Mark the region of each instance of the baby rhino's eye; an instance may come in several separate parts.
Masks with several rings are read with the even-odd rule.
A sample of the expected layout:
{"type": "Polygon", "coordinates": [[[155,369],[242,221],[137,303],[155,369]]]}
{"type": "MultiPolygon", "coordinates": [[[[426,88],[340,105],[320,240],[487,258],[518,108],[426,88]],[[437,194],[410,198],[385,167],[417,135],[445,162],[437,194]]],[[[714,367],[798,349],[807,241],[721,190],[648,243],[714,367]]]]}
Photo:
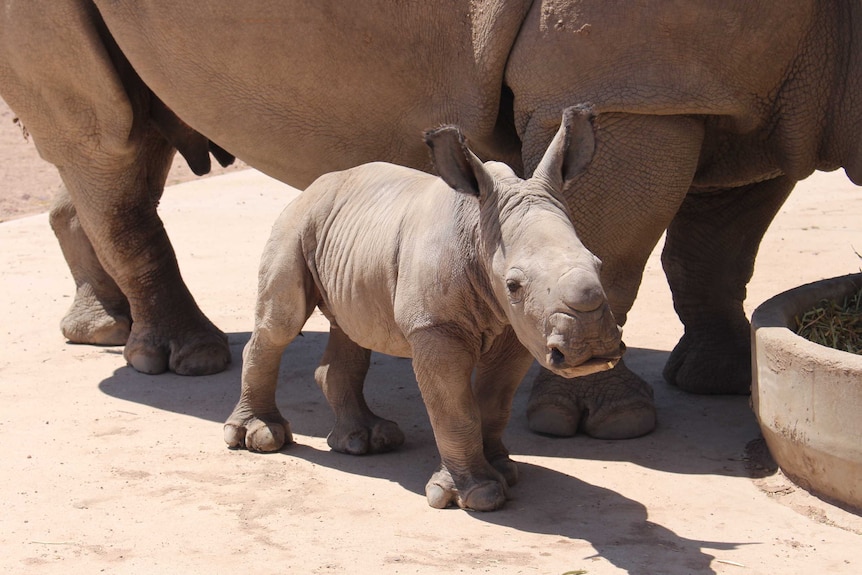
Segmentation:
{"type": "Polygon", "coordinates": [[[520,269],[513,268],[506,274],[505,283],[509,300],[513,304],[520,303],[523,298],[524,293],[524,289],[523,289],[527,279],[525,275],[520,269]]]}

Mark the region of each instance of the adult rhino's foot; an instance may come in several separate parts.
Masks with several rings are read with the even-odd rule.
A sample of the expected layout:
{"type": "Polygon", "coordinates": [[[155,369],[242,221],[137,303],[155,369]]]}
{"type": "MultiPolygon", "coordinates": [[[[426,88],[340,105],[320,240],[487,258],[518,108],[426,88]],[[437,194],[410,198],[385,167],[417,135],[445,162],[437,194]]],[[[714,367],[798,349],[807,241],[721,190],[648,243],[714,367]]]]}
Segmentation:
{"type": "Polygon", "coordinates": [[[491,439],[487,438],[483,438],[483,453],[485,458],[497,472],[501,474],[509,487],[513,486],[519,481],[519,474],[517,465],[509,456],[509,452],[500,438],[491,439]]]}
{"type": "Polygon", "coordinates": [[[706,332],[687,332],[675,347],[670,356],[663,371],[663,376],[667,382],[687,392],[697,394],[750,394],[751,384],[750,327],[746,326],[737,329],[713,330],[706,332]]]}
{"type": "Polygon", "coordinates": [[[516,485],[519,479],[519,474],[517,464],[507,456],[501,456],[488,460],[491,464],[504,478],[508,487],[516,485]]]}
{"type": "Polygon", "coordinates": [[[177,334],[165,333],[165,331],[145,327],[137,323],[133,324],[132,330],[124,351],[124,357],[131,366],[138,371],[149,374],[158,374],[169,370],[181,375],[206,375],[220,372],[226,369],[232,360],[226,335],[205,319],[196,331],[186,330],[177,334]]]}
{"type": "Polygon", "coordinates": [[[381,418],[373,417],[367,421],[343,420],[337,422],[327,438],[328,445],[335,451],[355,455],[359,455],[388,452],[398,448],[404,443],[405,436],[396,423],[381,418]]]}
{"type": "Polygon", "coordinates": [[[224,439],[228,446],[234,449],[243,448],[257,452],[271,452],[276,451],[289,444],[294,443],[289,423],[277,412],[264,416],[245,416],[241,413],[245,410],[238,407],[228,419],[224,425],[224,439]]]}
{"type": "Polygon", "coordinates": [[[464,509],[479,511],[493,511],[503,506],[507,497],[507,487],[503,477],[478,480],[474,479],[465,487],[460,490],[456,487],[454,480],[444,465],[434,473],[426,485],[426,498],[431,507],[441,509],[454,505],[464,509]]]}
{"type": "Polygon", "coordinates": [[[542,369],[534,382],[527,408],[528,423],[531,430],[538,433],[567,437],[575,435],[579,429],[591,437],[603,439],[624,439],[642,436],[653,430],[656,424],[656,413],[652,389],[648,383],[632,372],[620,361],[613,369],[567,380],[542,369]]]}
{"type": "Polygon", "coordinates": [[[117,298],[107,299],[97,297],[90,285],[84,284],[77,289],[73,303],[62,320],[60,326],[64,337],[72,343],[96,345],[124,345],[128,340],[132,324],[128,301],[120,294],[117,298]]]}

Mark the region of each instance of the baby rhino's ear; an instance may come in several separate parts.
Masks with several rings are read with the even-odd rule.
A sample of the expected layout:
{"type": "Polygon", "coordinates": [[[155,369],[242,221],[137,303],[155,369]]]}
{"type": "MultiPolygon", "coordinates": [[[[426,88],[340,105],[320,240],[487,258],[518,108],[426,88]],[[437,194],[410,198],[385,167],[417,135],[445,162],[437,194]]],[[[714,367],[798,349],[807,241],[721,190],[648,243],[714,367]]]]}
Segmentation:
{"type": "Polygon", "coordinates": [[[560,190],[571,180],[580,175],[587,167],[591,161],[595,151],[595,138],[593,122],[595,117],[592,107],[587,104],[568,108],[563,111],[561,124],[559,129],[549,146],[535,171],[535,175],[543,177],[553,185],[555,189],[560,190]]]}
{"type": "Polygon", "coordinates": [[[438,174],[450,187],[459,192],[476,196],[480,195],[480,181],[488,177],[482,163],[467,146],[465,138],[456,126],[444,126],[433,130],[426,131],[424,135],[425,143],[430,147],[433,164],[438,174]]]}

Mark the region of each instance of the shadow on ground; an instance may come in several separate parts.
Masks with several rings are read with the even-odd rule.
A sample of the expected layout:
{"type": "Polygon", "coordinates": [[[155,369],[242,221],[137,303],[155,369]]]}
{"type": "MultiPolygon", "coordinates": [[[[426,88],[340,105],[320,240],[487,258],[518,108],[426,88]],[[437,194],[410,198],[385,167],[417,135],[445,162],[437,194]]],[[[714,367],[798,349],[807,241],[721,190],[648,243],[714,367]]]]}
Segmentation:
{"type": "MultiPolygon", "coordinates": [[[[716,573],[710,566],[715,557],[705,550],[728,551],[744,544],[737,542],[688,539],[649,518],[645,505],[613,490],[595,485],[549,467],[519,462],[520,481],[510,492],[510,499],[503,509],[490,513],[473,512],[470,516],[477,521],[518,531],[558,537],[562,540],[586,540],[596,551],[594,558],[607,560],[624,572],[633,575],[654,575],[660,572],[716,573]]],[[[333,468],[349,474],[368,476],[387,481],[394,481],[419,497],[424,497],[424,485],[437,463],[437,453],[432,441],[407,446],[400,452],[366,457],[352,457],[303,445],[295,445],[285,450],[284,455],[301,458],[316,465],[333,468]]],[[[572,567],[581,566],[592,557],[571,557],[572,567]]],[[[441,511],[431,509],[432,513],[461,513],[454,508],[441,511]]],[[[559,560],[565,566],[565,556],[559,560]]]]}
{"type": "MultiPolygon", "coordinates": [[[[625,441],[595,440],[587,437],[557,438],[536,435],[528,430],[525,414],[531,375],[517,394],[506,441],[515,460],[521,455],[599,461],[624,461],[674,474],[717,474],[745,477],[744,445],[758,433],[745,397],[700,397],[687,395],[666,385],[659,376],[668,352],[631,347],[627,353],[627,364],[655,387],[660,423],[656,431],[644,437],[625,441]]],[[[737,543],[689,540],[648,519],[645,506],[616,492],[583,481],[549,467],[520,462],[521,482],[511,490],[512,499],[501,512],[473,515],[478,520],[519,530],[589,541],[601,556],[632,574],[654,574],[647,566],[669,562],[699,573],[713,573],[709,566],[713,558],[701,549],[729,550],[737,543]]],[[[325,346],[327,333],[309,331],[295,341],[283,355],[277,401],[297,437],[297,443],[270,457],[294,457],[343,472],[393,481],[419,496],[424,494],[424,484],[439,462],[428,418],[412,371],[410,360],[374,354],[365,386],[369,404],[381,415],[399,422],[408,440],[398,452],[367,457],[353,457],[303,444],[303,437],[325,438],[334,419],[312,375],[325,346]]],[[[228,371],[211,376],[190,378],[169,374],[147,376],[124,366],[100,384],[100,389],[110,396],[218,423],[225,421],[239,396],[242,348],[251,334],[237,332],[228,336],[235,360],[228,371]]],[[[212,441],[221,442],[221,434],[216,432],[212,441]]],[[[250,458],[264,455],[243,453],[250,458]]]]}
{"type": "MultiPolygon", "coordinates": [[[[747,397],[692,396],[670,387],[661,378],[660,372],[669,352],[631,347],[627,352],[627,364],[654,386],[659,419],[657,430],[644,437],[622,441],[598,440],[583,436],[564,438],[540,436],[528,430],[525,414],[532,373],[528,376],[516,395],[506,440],[512,453],[604,461],[626,461],[645,467],[678,474],[708,474],[746,476],[744,457],[745,445],[760,434],[747,397]]],[[[125,366],[100,383],[100,389],[108,395],[159,409],[221,423],[227,418],[239,396],[242,348],[249,339],[250,333],[233,333],[229,337],[234,360],[228,371],[210,376],[186,377],[169,374],[148,376],[125,366]]],[[[334,419],[322,393],[314,383],[313,374],[326,343],[327,333],[307,331],[290,345],[283,356],[277,397],[280,408],[296,434],[326,438],[334,419]]],[[[433,443],[433,436],[409,359],[373,354],[371,367],[366,382],[366,394],[370,406],[380,415],[398,422],[407,437],[407,446],[433,443]]]]}

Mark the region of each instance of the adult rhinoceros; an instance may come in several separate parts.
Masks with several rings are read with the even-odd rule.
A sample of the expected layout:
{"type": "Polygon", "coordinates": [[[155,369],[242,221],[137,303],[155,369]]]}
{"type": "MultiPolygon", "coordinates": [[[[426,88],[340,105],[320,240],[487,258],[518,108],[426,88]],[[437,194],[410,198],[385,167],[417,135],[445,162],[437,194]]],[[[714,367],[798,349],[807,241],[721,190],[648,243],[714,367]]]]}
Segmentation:
{"type": "MultiPolygon", "coordinates": [[[[562,107],[588,101],[598,113],[595,157],[588,170],[564,191],[584,244],[605,262],[601,277],[615,315],[623,323],[636,294],[646,258],[664,230],[669,230],[662,260],[686,334],[671,355],[664,376],[684,390],[701,393],[745,393],[749,390],[748,327],[742,304],[761,235],[796,182],[816,170],[844,167],[852,180],[862,183],[862,152],[859,148],[862,3],[858,2],[709,0],[618,2],[599,0],[451,0],[430,2],[352,1],[169,2],[105,0],[5,0],[0,11],[0,94],[26,125],[44,158],[58,167],[69,193],[52,211],[51,220],[77,284],[77,299],[62,325],[67,338],[77,342],[126,343],[125,357],[139,371],[198,374],[222,370],[230,360],[225,338],[198,309],[183,282],[155,208],[176,146],[196,165],[206,164],[207,139],[277,179],[302,187],[321,173],[379,159],[429,170],[420,133],[442,122],[460,124],[480,158],[503,160],[525,175],[531,174],[557,128],[562,107]]],[[[620,363],[614,370],[572,383],[544,373],[535,381],[528,414],[534,430],[571,434],[579,426],[598,437],[629,437],[653,428],[655,413],[649,386],[620,363]]]]}

